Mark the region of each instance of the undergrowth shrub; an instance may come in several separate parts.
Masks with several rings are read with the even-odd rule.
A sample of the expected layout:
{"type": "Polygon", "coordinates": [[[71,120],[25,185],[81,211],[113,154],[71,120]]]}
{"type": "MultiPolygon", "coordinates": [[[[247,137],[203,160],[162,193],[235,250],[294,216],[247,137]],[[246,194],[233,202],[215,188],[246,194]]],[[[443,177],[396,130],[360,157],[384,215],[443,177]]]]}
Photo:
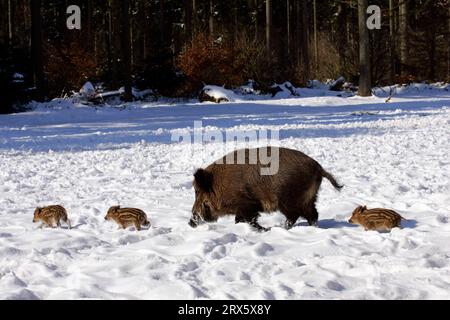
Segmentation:
{"type": "Polygon", "coordinates": [[[49,87],[51,89],[50,96],[60,96],[72,90],[78,90],[87,80],[91,81],[97,77],[99,72],[99,68],[92,56],[87,53],[80,45],[75,42],[69,44],[55,45],[48,44],[45,49],[47,54],[45,55],[47,58],[45,62],[45,66],[49,87]]]}
{"type": "Polygon", "coordinates": [[[246,35],[245,33],[240,35],[233,41],[229,39],[214,39],[203,33],[196,35],[193,39],[184,49],[177,59],[177,65],[186,78],[184,86],[184,91],[194,93],[200,89],[203,83],[217,85],[222,85],[226,87],[236,87],[251,79],[264,86],[271,85],[278,77],[277,59],[267,57],[263,41],[258,41],[246,35]]]}

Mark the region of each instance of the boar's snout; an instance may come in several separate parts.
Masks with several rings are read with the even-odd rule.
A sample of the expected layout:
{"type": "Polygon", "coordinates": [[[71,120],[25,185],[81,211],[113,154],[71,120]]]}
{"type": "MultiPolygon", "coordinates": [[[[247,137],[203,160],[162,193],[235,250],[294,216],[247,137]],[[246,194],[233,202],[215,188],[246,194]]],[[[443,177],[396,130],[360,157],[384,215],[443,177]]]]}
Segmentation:
{"type": "Polygon", "coordinates": [[[193,211],[192,216],[189,222],[189,224],[192,228],[196,228],[197,227],[202,223],[202,219],[200,218],[199,214],[193,211]]]}
{"type": "Polygon", "coordinates": [[[195,228],[199,225],[198,224],[195,220],[191,218],[189,222],[189,226],[193,228],[195,228]]]}

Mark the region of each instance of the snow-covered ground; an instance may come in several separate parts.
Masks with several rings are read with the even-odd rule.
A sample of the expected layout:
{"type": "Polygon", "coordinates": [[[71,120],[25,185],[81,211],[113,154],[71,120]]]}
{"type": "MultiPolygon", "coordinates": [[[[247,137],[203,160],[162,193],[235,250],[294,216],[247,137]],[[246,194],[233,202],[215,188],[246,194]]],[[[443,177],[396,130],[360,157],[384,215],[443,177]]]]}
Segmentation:
{"type": "MultiPolygon", "coordinates": [[[[257,99],[220,104],[177,103],[141,103],[120,108],[94,108],[61,101],[39,106],[34,112],[0,116],[0,299],[107,299],[114,298],[163,299],[345,299],[450,299],[450,96],[448,91],[420,89],[402,92],[386,104],[386,97],[344,98],[323,90],[302,90],[301,97],[281,100],[257,99]],[[338,194],[325,179],[317,202],[320,215],[319,229],[300,221],[289,231],[280,227],[284,220],[281,214],[263,215],[261,223],[266,226],[276,226],[266,233],[257,233],[244,223],[236,225],[231,217],[192,230],[188,225],[194,194],[191,184],[193,170],[222,156],[226,149],[242,147],[245,143],[232,144],[208,143],[192,145],[171,142],[173,135],[188,133],[200,119],[205,133],[256,130],[279,130],[279,145],[300,150],[316,159],[346,187],[338,194]],[[346,222],[358,204],[395,209],[405,217],[402,228],[388,233],[368,232],[346,222]],[[141,208],[149,215],[153,227],[145,231],[121,230],[103,219],[108,208],[116,204],[141,208]],[[31,222],[35,206],[59,204],[66,206],[74,229],[40,229],[31,222]]],[[[264,145],[264,140],[250,145],[264,145]]]]}

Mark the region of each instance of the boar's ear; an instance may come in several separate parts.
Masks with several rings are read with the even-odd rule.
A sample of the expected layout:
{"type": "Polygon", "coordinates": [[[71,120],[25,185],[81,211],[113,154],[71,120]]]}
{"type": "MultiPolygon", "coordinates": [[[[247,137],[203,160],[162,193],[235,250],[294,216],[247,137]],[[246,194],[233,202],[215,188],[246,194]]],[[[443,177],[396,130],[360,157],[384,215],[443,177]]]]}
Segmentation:
{"type": "Polygon", "coordinates": [[[198,186],[202,191],[209,192],[212,190],[213,177],[212,173],[208,172],[203,169],[198,169],[194,175],[195,181],[198,186]]]}

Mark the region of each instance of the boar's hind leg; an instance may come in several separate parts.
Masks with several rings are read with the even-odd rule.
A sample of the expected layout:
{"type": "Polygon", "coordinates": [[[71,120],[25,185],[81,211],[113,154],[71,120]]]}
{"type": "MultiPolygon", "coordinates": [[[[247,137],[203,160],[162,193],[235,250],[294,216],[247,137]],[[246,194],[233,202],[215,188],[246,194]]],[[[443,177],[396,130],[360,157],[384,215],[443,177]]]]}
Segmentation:
{"type": "Polygon", "coordinates": [[[310,226],[317,226],[318,217],[318,213],[315,207],[315,203],[311,202],[307,207],[299,205],[292,208],[281,208],[280,210],[286,218],[285,224],[285,228],[289,231],[297,221],[300,216],[306,219],[310,226]]]}
{"type": "Polygon", "coordinates": [[[286,230],[290,230],[293,226],[295,223],[295,221],[288,219],[286,219],[285,224],[284,226],[286,230]]]}
{"type": "Polygon", "coordinates": [[[291,229],[294,225],[298,219],[300,215],[300,212],[298,211],[289,211],[283,210],[281,211],[285,216],[286,218],[285,225],[284,225],[287,230],[291,229]]]}
{"type": "Polygon", "coordinates": [[[255,214],[245,215],[241,215],[237,214],[235,218],[235,223],[239,223],[243,222],[247,223],[260,232],[265,232],[270,230],[267,228],[262,227],[258,222],[259,214],[257,213],[255,214]]]}
{"type": "Polygon", "coordinates": [[[284,225],[287,230],[291,229],[301,215],[301,210],[303,209],[295,205],[291,207],[290,204],[286,204],[282,202],[279,209],[281,212],[286,218],[285,225],[284,225]]]}
{"type": "Polygon", "coordinates": [[[315,205],[315,199],[316,201],[315,197],[314,200],[307,206],[306,210],[307,214],[306,218],[310,226],[318,226],[318,217],[319,215],[315,205]]]}

